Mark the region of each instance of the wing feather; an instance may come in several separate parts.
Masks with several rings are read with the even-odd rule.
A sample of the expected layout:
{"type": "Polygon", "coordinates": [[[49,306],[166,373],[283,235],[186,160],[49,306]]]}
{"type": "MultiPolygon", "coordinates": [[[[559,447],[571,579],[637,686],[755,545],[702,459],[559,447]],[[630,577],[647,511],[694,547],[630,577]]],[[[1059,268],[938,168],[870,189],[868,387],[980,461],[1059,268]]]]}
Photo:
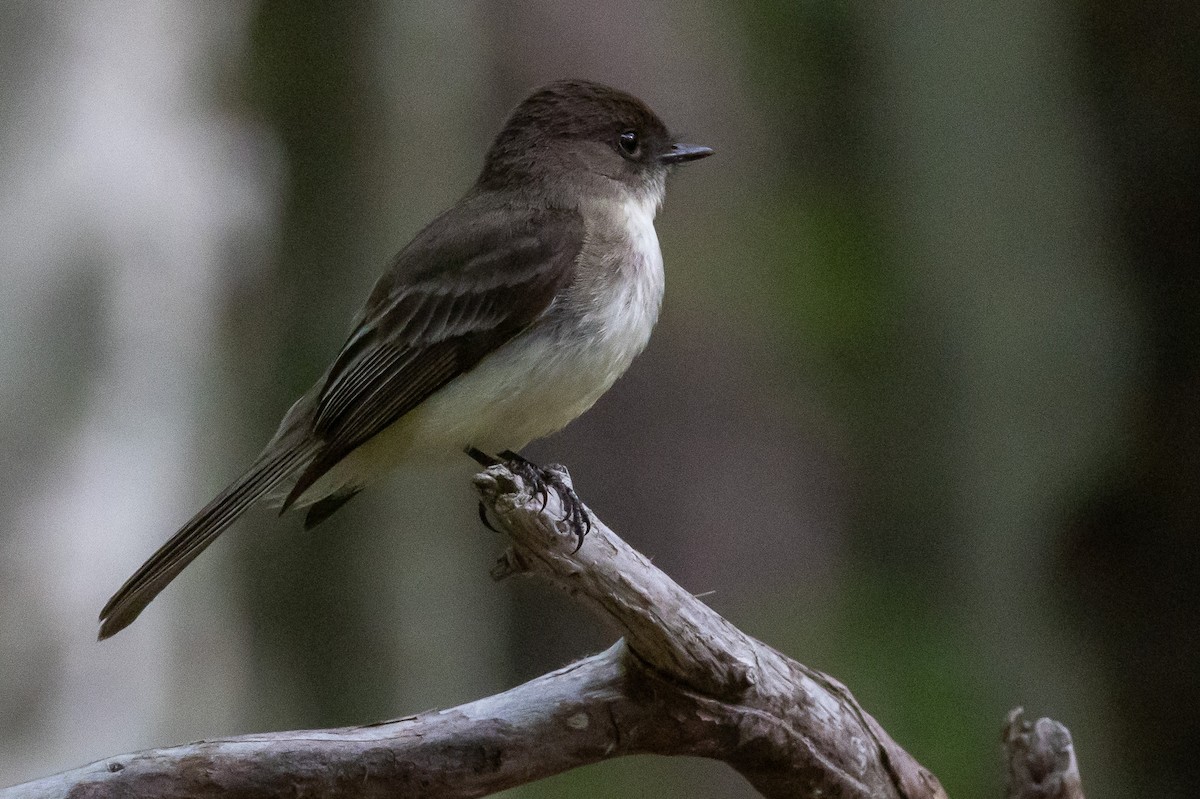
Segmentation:
{"type": "Polygon", "coordinates": [[[326,378],[317,400],[311,431],[322,443],[319,452],[299,477],[283,504],[285,511],[330,468],[454,378],[471,369],[484,356],[517,335],[544,313],[567,280],[583,243],[583,223],[577,212],[532,210],[521,216],[497,214],[463,234],[453,226],[454,217],[440,219],[399,256],[392,272],[380,281],[364,314],[326,378]]]}

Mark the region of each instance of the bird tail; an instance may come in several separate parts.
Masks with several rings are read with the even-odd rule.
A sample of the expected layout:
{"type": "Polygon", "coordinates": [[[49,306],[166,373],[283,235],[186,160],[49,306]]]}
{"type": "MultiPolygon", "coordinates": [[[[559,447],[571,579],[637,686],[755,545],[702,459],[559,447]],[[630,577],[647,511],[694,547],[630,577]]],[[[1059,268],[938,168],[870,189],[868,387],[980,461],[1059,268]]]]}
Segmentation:
{"type": "Polygon", "coordinates": [[[101,611],[99,641],[109,638],[132,623],[147,605],[196,557],[253,504],[307,464],[316,452],[313,444],[303,444],[277,449],[270,447],[248,471],[227,487],[194,516],[144,563],[111,598],[101,611]]]}

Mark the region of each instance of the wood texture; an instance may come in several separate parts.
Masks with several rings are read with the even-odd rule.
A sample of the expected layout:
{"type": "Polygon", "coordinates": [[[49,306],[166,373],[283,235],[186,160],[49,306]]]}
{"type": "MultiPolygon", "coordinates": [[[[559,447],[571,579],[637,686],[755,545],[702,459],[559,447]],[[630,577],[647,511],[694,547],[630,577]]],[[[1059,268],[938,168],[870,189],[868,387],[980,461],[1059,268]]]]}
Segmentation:
{"type": "MultiPolygon", "coordinates": [[[[593,517],[592,531],[577,551],[575,536],[561,520],[561,502],[553,490],[545,507],[518,476],[499,464],[476,476],[476,486],[491,520],[512,539],[493,576],[536,575],[569,592],[624,636],[612,648],[512,689],[459,707],[358,727],[239,736],[112,757],[84,767],[0,791],[0,799],[48,799],[52,797],[259,797],[319,795],[325,797],[478,797],[608,758],[637,753],[710,757],[730,764],[765,797],[900,797],[926,799],[946,796],[937,779],[897,745],[839,681],[789,658],[741,631],[687,592],[593,517]]],[[[1020,793],[1012,796],[1080,799],[1083,795],[1020,793]]],[[[1016,730],[1015,739],[1030,742],[1029,730],[1016,730]]]]}
{"type": "Polygon", "coordinates": [[[1008,772],[1007,799],[1085,799],[1071,735],[1065,726],[1049,718],[1040,718],[1033,722],[1025,721],[1023,708],[1017,708],[1009,712],[1003,736],[1008,772]]]}

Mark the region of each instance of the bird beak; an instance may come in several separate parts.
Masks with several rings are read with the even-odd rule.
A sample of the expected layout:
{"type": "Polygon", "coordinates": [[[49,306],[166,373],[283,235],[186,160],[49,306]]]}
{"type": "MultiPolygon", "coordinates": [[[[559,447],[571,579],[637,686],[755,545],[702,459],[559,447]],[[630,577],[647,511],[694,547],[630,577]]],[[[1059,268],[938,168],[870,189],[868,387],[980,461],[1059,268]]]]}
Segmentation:
{"type": "Polygon", "coordinates": [[[714,151],[710,147],[681,143],[674,143],[670,150],[659,157],[660,164],[669,165],[679,164],[696,160],[712,155],[714,151]]]}

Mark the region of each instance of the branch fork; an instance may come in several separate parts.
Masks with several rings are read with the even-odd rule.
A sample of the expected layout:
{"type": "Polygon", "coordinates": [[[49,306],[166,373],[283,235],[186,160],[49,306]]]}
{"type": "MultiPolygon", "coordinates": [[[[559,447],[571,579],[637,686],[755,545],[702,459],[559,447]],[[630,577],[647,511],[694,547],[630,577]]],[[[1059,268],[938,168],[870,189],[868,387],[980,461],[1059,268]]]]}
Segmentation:
{"type": "Polygon", "coordinates": [[[580,548],[556,490],[543,498],[504,464],[495,464],[475,477],[475,484],[485,511],[511,539],[509,547],[491,573],[499,580],[517,574],[536,575],[565,590],[623,636],[611,648],[504,692],[450,709],[359,727],[240,736],[124,755],[0,791],[0,799],[141,796],[172,797],[319,795],[331,798],[389,796],[444,798],[482,796],[588,764],[627,754],[691,755],[725,760],[766,797],[840,797],[934,799],[947,796],[936,778],[896,744],[839,681],[793,660],[744,633],[670,579],[593,515],[591,531],[580,548]]]}

